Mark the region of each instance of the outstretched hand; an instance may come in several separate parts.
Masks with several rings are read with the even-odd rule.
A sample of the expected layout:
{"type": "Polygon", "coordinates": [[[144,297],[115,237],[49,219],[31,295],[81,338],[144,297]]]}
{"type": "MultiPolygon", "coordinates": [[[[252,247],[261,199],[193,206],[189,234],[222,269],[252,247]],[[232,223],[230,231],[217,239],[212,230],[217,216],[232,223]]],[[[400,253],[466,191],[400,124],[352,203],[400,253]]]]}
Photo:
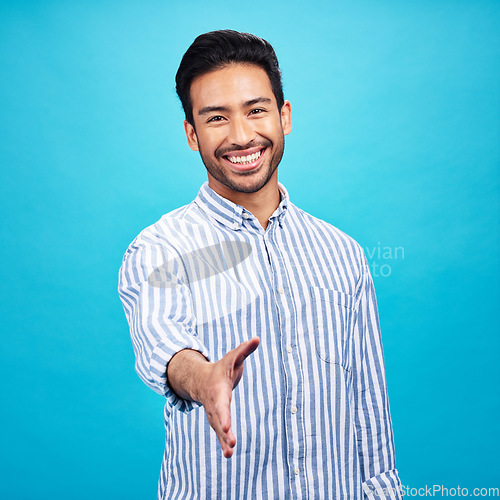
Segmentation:
{"type": "Polygon", "coordinates": [[[232,456],[236,440],[231,427],[230,405],[232,397],[232,391],[238,384],[243,374],[244,360],[257,349],[260,342],[259,337],[253,337],[227,353],[223,358],[216,362],[207,364],[205,368],[204,379],[201,385],[199,395],[200,403],[204,406],[210,426],[214,429],[221,445],[224,456],[228,458],[232,456]]]}

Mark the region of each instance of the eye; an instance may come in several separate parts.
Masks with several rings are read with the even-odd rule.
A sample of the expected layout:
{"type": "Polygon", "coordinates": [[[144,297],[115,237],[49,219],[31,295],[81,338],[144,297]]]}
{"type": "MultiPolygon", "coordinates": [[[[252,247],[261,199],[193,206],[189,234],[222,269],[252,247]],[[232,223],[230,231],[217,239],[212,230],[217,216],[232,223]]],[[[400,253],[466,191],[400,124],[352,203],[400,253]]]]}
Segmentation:
{"type": "Polygon", "coordinates": [[[256,115],[254,114],[261,114],[265,112],[265,110],[261,108],[257,108],[252,110],[251,109],[250,114],[256,115]]]}
{"type": "Polygon", "coordinates": [[[224,118],[222,116],[218,115],[212,117],[207,120],[207,123],[214,122],[218,122],[223,120],[224,118]]]}

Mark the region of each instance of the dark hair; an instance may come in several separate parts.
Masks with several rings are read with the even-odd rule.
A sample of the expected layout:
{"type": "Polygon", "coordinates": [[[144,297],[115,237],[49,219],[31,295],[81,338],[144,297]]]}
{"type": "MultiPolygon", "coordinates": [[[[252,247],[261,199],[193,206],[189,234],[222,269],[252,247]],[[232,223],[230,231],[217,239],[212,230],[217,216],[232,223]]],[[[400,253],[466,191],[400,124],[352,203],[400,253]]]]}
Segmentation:
{"type": "Polygon", "coordinates": [[[232,63],[245,63],[258,65],[267,72],[279,110],[283,106],[284,100],[280,69],[276,55],[272,46],[265,40],[249,33],[242,33],[232,30],[220,30],[206,33],[197,37],[182,58],[176,77],[176,90],[181,102],[188,122],[194,125],[190,90],[192,82],[196,77],[214,70],[220,69],[232,63]]]}

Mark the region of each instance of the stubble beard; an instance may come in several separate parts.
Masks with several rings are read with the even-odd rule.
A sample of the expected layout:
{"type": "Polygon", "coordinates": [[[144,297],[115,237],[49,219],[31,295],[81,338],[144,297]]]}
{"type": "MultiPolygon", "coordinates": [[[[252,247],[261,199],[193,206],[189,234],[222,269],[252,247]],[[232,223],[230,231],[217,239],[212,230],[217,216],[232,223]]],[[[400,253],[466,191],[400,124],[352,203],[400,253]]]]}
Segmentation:
{"type": "MultiPolygon", "coordinates": [[[[200,155],[208,173],[220,183],[234,191],[242,193],[253,193],[258,191],[264,187],[269,181],[275,172],[284,154],[284,135],[273,154],[266,164],[262,164],[258,169],[236,174],[231,172],[231,178],[226,173],[226,169],[222,168],[220,164],[206,156],[199,145],[199,149],[200,155]],[[253,176],[255,180],[249,184],[244,180],[253,176]],[[237,182],[241,178],[243,182],[237,182]]],[[[267,147],[266,152],[272,149],[273,144],[270,140],[259,143],[250,145],[242,149],[246,149],[255,146],[267,147]]],[[[221,161],[223,161],[222,155],[226,153],[219,153],[216,151],[215,156],[221,161]]]]}

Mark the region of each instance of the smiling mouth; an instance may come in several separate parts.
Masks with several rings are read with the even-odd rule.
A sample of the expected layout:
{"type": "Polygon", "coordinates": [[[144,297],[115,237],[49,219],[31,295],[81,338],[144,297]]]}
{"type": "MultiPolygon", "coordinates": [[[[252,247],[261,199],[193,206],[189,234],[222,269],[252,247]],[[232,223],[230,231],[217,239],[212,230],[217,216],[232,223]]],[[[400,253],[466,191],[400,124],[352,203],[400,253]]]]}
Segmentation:
{"type": "Polygon", "coordinates": [[[262,155],[266,148],[264,148],[254,153],[244,156],[228,155],[223,156],[234,165],[249,165],[257,161],[262,155]]]}

